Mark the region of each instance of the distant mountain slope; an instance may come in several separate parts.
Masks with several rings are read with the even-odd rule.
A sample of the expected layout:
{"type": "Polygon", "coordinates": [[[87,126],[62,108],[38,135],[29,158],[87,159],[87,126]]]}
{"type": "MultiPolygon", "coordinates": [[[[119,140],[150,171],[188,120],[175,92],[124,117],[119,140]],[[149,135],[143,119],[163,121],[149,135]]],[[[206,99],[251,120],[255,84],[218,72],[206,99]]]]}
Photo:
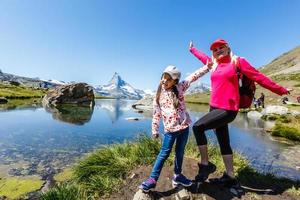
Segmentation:
{"type": "MultiPolygon", "coordinates": [[[[288,99],[292,102],[297,102],[296,98],[300,93],[300,46],[299,46],[287,52],[276,58],[270,63],[258,69],[262,72],[282,86],[286,88],[293,89],[290,95],[288,95],[288,99]]],[[[262,92],[266,95],[265,101],[269,104],[282,104],[282,97],[271,92],[265,89],[258,85],[256,92],[258,98],[262,92]]]]}
{"type": "Polygon", "coordinates": [[[279,75],[284,75],[299,74],[300,72],[300,46],[298,46],[290,51],[285,53],[280,56],[276,58],[270,63],[260,68],[259,70],[265,74],[271,76],[271,77],[275,77],[279,75]]]}
{"type": "Polygon", "coordinates": [[[207,84],[200,82],[200,80],[196,81],[196,82],[191,84],[191,85],[186,92],[186,94],[202,93],[206,93],[211,91],[211,87],[207,84]]]}
{"type": "Polygon", "coordinates": [[[65,82],[61,82],[54,80],[55,81],[50,80],[46,81],[47,80],[42,80],[38,78],[32,78],[24,77],[16,75],[5,73],[3,73],[0,69],[0,82],[6,82],[11,84],[24,86],[28,87],[45,88],[52,88],[56,86],[64,83],[65,82]]]}
{"type": "Polygon", "coordinates": [[[95,87],[95,93],[101,96],[105,96],[123,99],[141,99],[144,94],[144,92],[143,90],[139,90],[134,88],[129,84],[122,79],[118,73],[115,73],[107,85],[102,85],[104,86],[98,85],[100,86],[95,87]]]}

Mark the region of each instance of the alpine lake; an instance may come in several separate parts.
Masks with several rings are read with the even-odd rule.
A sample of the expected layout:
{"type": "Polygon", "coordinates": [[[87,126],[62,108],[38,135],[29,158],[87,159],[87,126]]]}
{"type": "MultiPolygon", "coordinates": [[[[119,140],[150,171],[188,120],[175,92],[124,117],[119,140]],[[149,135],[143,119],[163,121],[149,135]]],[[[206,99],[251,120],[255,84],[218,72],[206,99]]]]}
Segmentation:
{"type": "MultiPolygon", "coordinates": [[[[54,175],[71,166],[86,154],[94,150],[111,144],[134,140],[141,134],[151,135],[151,113],[147,112],[140,113],[133,109],[132,104],[136,102],[132,100],[100,99],[102,100],[96,100],[94,108],[89,108],[66,106],[55,109],[45,109],[40,105],[24,107],[0,111],[0,178],[11,177],[35,177],[40,180],[51,183],[54,175]]],[[[239,152],[248,159],[253,167],[262,172],[269,172],[281,177],[286,177],[295,180],[300,180],[300,172],[298,169],[300,165],[300,144],[285,140],[274,138],[264,131],[264,128],[270,126],[269,122],[261,120],[254,120],[248,119],[246,113],[239,113],[236,119],[229,125],[231,144],[234,150],[239,152]]],[[[194,122],[206,113],[209,105],[187,104],[188,109],[193,121],[194,122]]],[[[213,131],[207,131],[206,133],[211,143],[217,144],[217,140],[213,131]]],[[[190,126],[190,139],[194,139],[192,131],[190,126]]],[[[163,133],[163,127],[161,122],[160,133],[163,133]]]]}

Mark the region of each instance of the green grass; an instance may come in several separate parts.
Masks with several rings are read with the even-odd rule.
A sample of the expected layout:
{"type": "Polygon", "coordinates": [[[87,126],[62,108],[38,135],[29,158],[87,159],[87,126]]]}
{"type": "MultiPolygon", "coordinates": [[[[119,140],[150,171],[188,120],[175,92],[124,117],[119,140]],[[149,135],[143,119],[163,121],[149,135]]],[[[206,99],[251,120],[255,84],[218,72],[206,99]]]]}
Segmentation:
{"type": "Polygon", "coordinates": [[[71,168],[67,168],[65,169],[61,172],[57,174],[54,176],[54,180],[57,182],[64,182],[72,179],[73,175],[73,170],[71,168]]]}
{"type": "Polygon", "coordinates": [[[87,199],[86,195],[82,189],[77,185],[70,183],[66,183],[58,185],[51,189],[47,192],[43,194],[38,198],[41,200],[82,200],[87,199]]]}
{"type": "Polygon", "coordinates": [[[289,74],[283,74],[271,76],[271,79],[277,81],[285,81],[283,80],[289,81],[293,80],[299,82],[300,80],[300,73],[293,73],[289,74]]]}
{"type": "Polygon", "coordinates": [[[9,99],[19,99],[34,98],[32,97],[38,98],[43,97],[46,92],[46,90],[42,89],[36,89],[28,87],[20,86],[16,86],[8,84],[4,84],[0,83],[0,97],[5,97],[9,99]]]}
{"type": "Polygon", "coordinates": [[[101,195],[109,194],[109,193],[117,191],[118,187],[126,176],[128,172],[136,166],[141,165],[148,165],[153,163],[160,149],[160,145],[158,141],[150,139],[144,136],[138,138],[137,142],[133,143],[116,144],[103,149],[97,151],[91,154],[80,162],[74,169],[74,176],[77,182],[83,186],[88,193],[94,193],[96,196],[101,195]]]}
{"type": "Polygon", "coordinates": [[[276,123],[275,127],[273,128],[272,133],[273,136],[277,136],[286,138],[290,140],[296,141],[300,141],[300,129],[294,128],[296,127],[291,127],[291,125],[289,125],[282,123],[276,123]]]}
{"type": "Polygon", "coordinates": [[[42,106],[41,101],[43,100],[40,98],[29,98],[27,99],[10,99],[9,98],[8,103],[4,104],[0,104],[0,110],[7,110],[19,108],[25,107],[29,107],[34,105],[37,106],[42,106]]]}
{"type": "Polygon", "coordinates": [[[271,114],[269,115],[265,115],[261,118],[265,120],[275,121],[283,123],[288,123],[292,121],[293,119],[293,117],[289,115],[281,115],[275,114],[271,114]]]}
{"type": "Polygon", "coordinates": [[[250,187],[265,189],[269,188],[273,190],[277,194],[281,194],[286,191],[294,196],[299,196],[299,194],[300,182],[287,179],[288,178],[280,178],[276,177],[270,172],[264,173],[260,173],[258,172],[254,169],[248,166],[244,166],[246,167],[240,169],[237,176],[240,181],[241,181],[242,185],[250,187]]]}
{"type": "MultiPolygon", "coordinates": [[[[208,145],[208,154],[211,162],[214,163],[217,167],[217,173],[220,174],[225,171],[225,167],[224,166],[222,157],[218,146],[212,145],[208,145]]],[[[190,140],[187,144],[185,150],[185,157],[187,157],[199,160],[200,156],[198,148],[194,139],[190,139],[190,140]]],[[[240,170],[244,168],[249,165],[248,161],[237,152],[234,152],[234,165],[236,174],[238,174],[240,170]]]]}
{"type": "MultiPolygon", "coordinates": [[[[64,195],[68,194],[76,200],[79,199],[98,199],[107,196],[113,192],[117,192],[123,181],[131,170],[142,165],[153,165],[153,164],[160,149],[160,142],[143,135],[138,138],[136,142],[127,142],[123,144],[117,144],[109,146],[91,153],[80,161],[75,167],[72,174],[72,179],[64,184],[59,185],[42,195],[40,199],[45,200],[60,200],[67,199],[64,195]],[[72,194],[76,194],[79,198],[76,196],[72,196],[72,194]]],[[[238,153],[234,151],[234,164],[236,176],[240,179],[243,185],[255,187],[258,183],[263,187],[269,188],[271,187],[281,192],[287,191],[293,195],[296,196],[300,186],[300,182],[295,182],[287,179],[277,178],[270,173],[262,174],[249,167],[249,162],[238,153]]],[[[208,153],[209,153],[210,161],[216,164],[217,168],[217,173],[220,174],[225,170],[220,152],[218,147],[210,145],[208,153]]],[[[199,160],[199,152],[194,140],[190,140],[186,147],[185,156],[199,160]]],[[[165,166],[169,166],[173,163],[174,155],[174,151],[165,164],[165,166]]]]}
{"type": "Polygon", "coordinates": [[[101,96],[96,95],[95,98],[96,99],[117,99],[115,97],[111,97],[101,96]]]}
{"type": "Polygon", "coordinates": [[[299,84],[295,84],[294,87],[300,87],[300,82],[299,84]]]}
{"type": "Polygon", "coordinates": [[[271,115],[266,115],[262,117],[262,119],[276,121],[276,123],[272,130],[272,135],[275,136],[279,137],[283,137],[290,140],[296,141],[300,141],[300,119],[299,117],[295,117],[291,115],[281,115],[273,114],[271,115]]]}
{"type": "Polygon", "coordinates": [[[209,105],[210,97],[210,93],[194,93],[196,94],[185,95],[185,102],[188,103],[203,104],[207,105],[208,103],[209,105]]]}
{"type": "Polygon", "coordinates": [[[15,198],[25,197],[27,193],[40,189],[43,183],[43,181],[38,179],[39,178],[18,178],[12,177],[14,178],[1,178],[0,181],[0,197],[3,196],[5,196],[10,199],[17,199],[15,198]]]}
{"type": "Polygon", "coordinates": [[[268,75],[279,71],[284,70],[296,65],[297,63],[297,58],[299,57],[300,53],[300,46],[297,47],[283,54],[272,61],[272,62],[260,69],[261,72],[268,75]]]}

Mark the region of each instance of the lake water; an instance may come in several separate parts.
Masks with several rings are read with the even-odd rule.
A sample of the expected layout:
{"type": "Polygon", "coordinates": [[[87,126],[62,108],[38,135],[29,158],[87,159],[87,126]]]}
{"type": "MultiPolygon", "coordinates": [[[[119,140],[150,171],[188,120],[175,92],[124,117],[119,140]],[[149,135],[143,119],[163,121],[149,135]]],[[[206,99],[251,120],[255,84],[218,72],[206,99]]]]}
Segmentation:
{"type": "MultiPolygon", "coordinates": [[[[64,168],[74,163],[76,159],[96,148],[109,144],[116,143],[121,143],[126,140],[132,140],[142,133],[150,135],[151,125],[151,114],[140,114],[134,111],[130,106],[136,101],[122,100],[97,100],[94,109],[86,108],[75,108],[65,107],[60,109],[50,110],[46,110],[42,107],[17,109],[13,110],[0,112],[0,176],[10,175],[17,176],[38,175],[45,179],[64,168]],[[143,119],[138,121],[127,121],[128,117],[137,117],[143,119]]],[[[267,124],[260,120],[255,121],[249,120],[244,114],[239,114],[235,121],[230,126],[230,132],[231,142],[233,149],[239,151],[251,161],[252,166],[261,171],[274,173],[278,175],[300,180],[300,171],[296,171],[296,166],[300,166],[300,144],[292,144],[276,140],[264,132],[263,129],[267,124]]],[[[208,106],[199,106],[191,105],[189,107],[191,116],[194,121],[203,115],[208,106]]],[[[212,131],[208,131],[207,134],[211,142],[216,143],[216,138],[212,131]]],[[[195,137],[191,133],[190,137],[195,137]]]]}

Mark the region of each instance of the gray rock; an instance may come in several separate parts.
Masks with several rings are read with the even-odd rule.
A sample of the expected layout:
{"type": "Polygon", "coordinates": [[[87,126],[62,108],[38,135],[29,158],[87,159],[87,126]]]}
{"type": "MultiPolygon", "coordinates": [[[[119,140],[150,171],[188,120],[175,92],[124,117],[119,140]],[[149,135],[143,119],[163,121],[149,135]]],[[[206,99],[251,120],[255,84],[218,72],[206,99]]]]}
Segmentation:
{"type": "Polygon", "coordinates": [[[152,200],[155,198],[150,194],[152,193],[146,193],[139,189],[135,194],[133,198],[133,200],[152,200]]]}
{"type": "Polygon", "coordinates": [[[300,112],[295,110],[292,110],[291,113],[293,116],[300,116],[300,112]]]}
{"type": "Polygon", "coordinates": [[[247,113],[247,117],[250,119],[256,120],[261,118],[263,116],[260,112],[256,111],[251,111],[247,113]]]}
{"type": "Polygon", "coordinates": [[[8,101],[5,97],[0,97],[0,104],[6,104],[8,101]]]}
{"type": "Polygon", "coordinates": [[[176,188],[175,199],[178,200],[187,200],[191,199],[191,195],[188,190],[184,187],[180,185],[173,185],[173,188],[176,188]]]}
{"type": "Polygon", "coordinates": [[[49,92],[44,96],[43,101],[43,106],[56,106],[62,104],[72,104],[84,106],[93,106],[94,104],[94,95],[93,88],[87,84],[85,83],[74,83],[76,84],[72,84],[59,86],[49,92]]]}
{"type": "Polygon", "coordinates": [[[276,106],[270,105],[272,106],[267,106],[262,112],[263,115],[268,115],[273,114],[284,115],[288,113],[288,108],[281,106],[276,106]]]}
{"type": "Polygon", "coordinates": [[[148,111],[153,109],[153,104],[154,96],[150,95],[146,95],[146,96],[132,105],[133,108],[137,110],[140,110],[144,111],[144,110],[148,111]]]}

